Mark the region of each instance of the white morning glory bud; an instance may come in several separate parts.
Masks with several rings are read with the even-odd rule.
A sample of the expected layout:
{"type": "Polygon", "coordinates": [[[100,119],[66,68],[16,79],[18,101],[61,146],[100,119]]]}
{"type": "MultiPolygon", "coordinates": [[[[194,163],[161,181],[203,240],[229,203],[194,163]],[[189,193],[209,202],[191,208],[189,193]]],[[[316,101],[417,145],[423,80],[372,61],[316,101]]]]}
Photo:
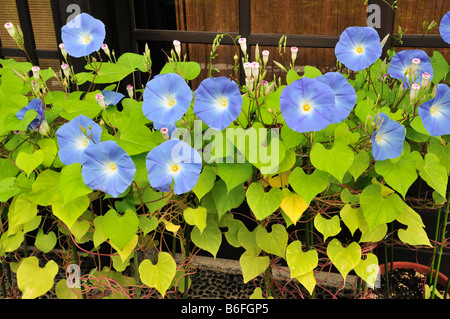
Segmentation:
{"type": "Polygon", "coordinates": [[[263,63],[265,66],[268,62],[268,60],[270,52],[268,50],[264,50],[263,52],[262,50],[262,57],[263,63]]]}
{"type": "Polygon", "coordinates": [[[253,88],[254,82],[253,78],[250,79],[246,78],[246,84],[248,93],[249,92],[253,91],[253,88]]]}
{"type": "Polygon", "coordinates": [[[390,36],[390,34],[387,34],[383,39],[381,42],[382,49],[384,47],[386,43],[390,36]]]}
{"type": "Polygon", "coordinates": [[[411,76],[414,75],[417,70],[420,63],[421,62],[420,59],[416,58],[412,60],[412,63],[409,70],[409,73],[411,76]]]}
{"type": "Polygon", "coordinates": [[[101,47],[104,52],[109,58],[111,57],[109,48],[107,44],[103,44],[102,47],[101,47]]]}
{"type": "Polygon", "coordinates": [[[32,69],[33,75],[35,80],[38,81],[39,81],[40,76],[39,75],[40,71],[40,67],[38,66],[34,66],[32,69]]]}
{"type": "Polygon", "coordinates": [[[426,72],[422,74],[422,78],[421,87],[423,88],[427,87],[427,86],[429,83],[430,77],[431,79],[431,74],[430,74],[426,72]]]}
{"type": "Polygon", "coordinates": [[[65,59],[67,59],[67,55],[68,55],[64,45],[64,43],[60,43],[62,44],[59,44],[59,46],[61,53],[65,59]]]}
{"type": "Polygon", "coordinates": [[[169,132],[168,128],[162,128],[160,131],[164,139],[167,140],[169,139],[169,132]]]}
{"type": "Polygon", "coordinates": [[[173,43],[175,50],[179,58],[181,58],[181,42],[178,40],[174,40],[173,43]]]}
{"type": "Polygon", "coordinates": [[[245,56],[247,52],[247,49],[246,38],[239,38],[238,42],[244,55],[245,56]]]}
{"type": "Polygon", "coordinates": [[[247,79],[250,79],[252,75],[252,64],[249,62],[245,62],[244,64],[244,68],[245,74],[247,79]]]}
{"type": "Polygon", "coordinates": [[[97,94],[96,97],[95,97],[98,103],[102,108],[104,110],[106,110],[106,105],[104,97],[102,94],[97,94]]]}
{"type": "Polygon", "coordinates": [[[43,119],[41,124],[39,128],[39,133],[44,136],[48,136],[50,133],[50,128],[47,121],[44,119],[43,119]]]}
{"type": "Polygon", "coordinates": [[[294,63],[297,57],[298,49],[298,48],[294,46],[292,47],[291,48],[291,54],[292,62],[294,63]]]}
{"type": "Polygon", "coordinates": [[[133,85],[130,84],[129,86],[128,84],[126,88],[129,96],[132,100],[134,98],[134,94],[133,90],[134,92],[133,88],[134,89],[133,85]]]}
{"type": "Polygon", "coordinates": [[[69,78],[70,76],[70,68],[68,64],[64,63],[61,66],[62,69],[66,78],[69,78]]]}
{"type": "Polygon", "coordinates": [[[14,38],[16,33],[16,30],[14,26],[11,22],[8,22],[7,24],[6,22],[4,26],[8,32],[10,36],[14,38]]]}
{"type": "Polygon", "coordinates": [[[255,80],[256,81],[257,81],[259,73],[260,66],[258,62],[252,62],[251,65],[251,72],[252,76],[255,80]]]}
{"type": "Polygon", "coordinates": [[[411,101],[415,100],[420,89],[421,88],[420,85],[419,85],[415,83],[416,84],[412,84],[411,86],[410,99],[411,101]]]}
{"type": "Polygon", "coordinates": [[[260,57],[260,53],[259,46],[260,45],[256,44],[255,49],[255,60],[258,61],[259,61],[260,57]]]}

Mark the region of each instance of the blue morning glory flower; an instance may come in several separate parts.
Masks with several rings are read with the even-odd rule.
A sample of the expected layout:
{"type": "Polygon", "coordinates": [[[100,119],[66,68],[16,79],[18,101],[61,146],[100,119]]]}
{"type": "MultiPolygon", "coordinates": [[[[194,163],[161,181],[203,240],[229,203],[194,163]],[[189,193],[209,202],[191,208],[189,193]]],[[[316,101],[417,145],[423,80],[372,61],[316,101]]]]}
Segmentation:
{"type": "Polygon", "coordinates": [[[450,11],[445,14],[440,23],[439,29],[440,33],[441,36],[444,41],[450,44],[450,11]]]}
{"type": "Polygon", "coordinates": [[[338,42],[335,48],[335,54],[337,59],[349,69],[353,71],[360,71],[366,69],[378,60],[382,53],[382,45],[378,33],[374,28],[368,27],[349,27],[342,33],[338,42]]]}
{"type": "Polygon", "coordinates": [[[236,120],[240,113],[243,101],[238,85],[233,81],[225,77],[219,77],[217,78],[208,78],[202,81],[195,93],[194,110],[195,115],[210,127],[217,130],[222,130],[228,127],[232,122],[236,120]]]}
{"type": "Polygon", "coordinates": [[[372,153],[375,160],[380,161],[388,159],[393,159],[401,156],[403,149],[405,139],[406,131],[404,127],[399,123],[395,121],[390,119],[387,114],[381,113],[375,117],[375,122],[378,128],[373,134],[371,138],[372,144],[372,153]]]}
{"type": "Polygon", "coordinates": [[[388,69],[388,73],[391,78],[398,79],[404,81],[406,78],[406,82],[404,82],[405,87],[409,87],[410,84],[415,83],[422,81],[422,74],[428,73],[433,77],[433,68],[429,56],[423,50],[416,49],[412,50],[407,50],[401,51],[395,54],[391,60],[388,69]]]}
{"type": "Polygon", "coordinates": [[[292,129],[298,132],[302,133],[314,131],[319,131],[327,127],[333,120],[336,114],[335,103],[335,96],[332,89],[326,84],[314,79],[307,78],[303,78],[294,82],[284,88],[280,96],[280,109],[287,125],[292,129]]]}
{"type": "Polygon", "coordinates": [[[146,158],[146,164],[150,185],[154,188],[162,192],[169,192],[172,184],[174,181],[174,193],[178,195],[186,193],[193,189],[197,183],[202,167],[202,162],[200,154],[189,145],[183,141],[175,139],[171,139],[164,142],[150,151],[146,158]]]}
{"type": "Polygon", "coordinates": [[[316,80],[328,85],[333,91],[335,95],[335,100],[336,114],[330,123],[339,123],[345,120],[348,116],[352,110],[355,105],[357,98],[356,93],[353,87],[341,73],[337,72],[330,72],[316,78],[316,80]]]}
{"type": "Polygon", "coordinates": [[[105,105],[107,106],[116,105],[126,96],[121,93],[116,92],[112,91],[105,90],[101,91],[101,92],[104,97],[105,105]]]}
{"type": "Polygon", "coordinates": [[[39,125],[45,120],[45,116],[43,107],[42,103],[39,98],[36,98],[31,101],[24,107],[16,113],[16,117],[20,120],[24,118],[26,113],[31,110],[36,110],[37,114],[36,118],[28,125],[28,129],[33,130],[39,129],[39,125]]]}
{"type": "Polygon", "coordinates": [[[70,165],[74,163],[82,163],[85,150],[90,144],[99,143],[101,138],[102,128],[90,118],[83,115],[80,115],[67,123],[61,126],[56,133],[59,149],[59,156],[62,163],[66,165],[70,165]],[[86,128],[86,135],[82,132],[81,127],[86,128]]]}
{"type": "Polygon", "coordinates": [[[91,144],[85,149],[82,166],[82,177],[85,184],[93,190],[100,190],[115,198],[116,198],[126,191],[133,181],[136,170],[134,163],[129,155],[113,141],[106,141],[96,144],[91,144]]]}
{"type": "Polygon", "coordinates": [[[439,136],[443,135],[450,134],[450,87],[445,84],[438,84],[436,90],[436,94],[434,98],[426,102],[419,106],[418,111],[420,117],[427,131],[433,136],[439,136]]]}
{"type": "Polygon", "coordinates": [[[69,55],[78,58],[89,55],[94,52],[99,51],[103,44],[106,34],[105,25],[101,21],[94,18],[90,15],[85,13],[82,13],[77,16],[71,21],[61,28],[62,34],[61,34],[65,49],[69,55]]]}
{"type": "Polygon", "coordinates": [[[174,123],[181,119],[190,106],[193,96],[190,88],[182,77],[175,73],[174,73],[156,75],[152,80],[148,82],[144,91],[143,102],[143,106],[142,107],[144,115],[151,121],[159,123],[174,123]]]}

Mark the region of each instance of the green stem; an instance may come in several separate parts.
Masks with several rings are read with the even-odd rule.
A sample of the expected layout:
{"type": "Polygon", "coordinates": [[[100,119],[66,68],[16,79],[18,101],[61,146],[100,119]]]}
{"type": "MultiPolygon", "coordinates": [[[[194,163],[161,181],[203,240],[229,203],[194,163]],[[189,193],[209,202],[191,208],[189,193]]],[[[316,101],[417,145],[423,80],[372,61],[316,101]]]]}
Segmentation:
{"type": "MultiPolygon", "coordinates": [[[[188,258],[190,254],[190,241],[191,226],[188,224],[186,224],[185,233],[186,246],[185,249],[185,258],[188,258]]],[[[189,282],[189,276],[186,275],[184,284],[185,292],[189,291],[188,290],[189,282]]],[[[186,296],[187,299],[187,293],[185,296],[186,296]]]]}
{"type": "Polygon", "coordinates": [[[268,296],[273,297],[273,293],[270,287],[271,286],[270,279],[270,266],[266,269],[265,273],[266,279],[267,290],[268,296]]]}
{"type": "MultiPolygon", "coordinates": [[[[446,211],[444,217],[444,221],[441,233],[441,245],[439,248],[438,259],[436,269],[436,273],[434,277],[434,280],[433,287],[431,295],[431,299],[434,299],[437,283],[438,276],[440,268],[440,266],[443,250],[444,243],[445,239],[446,229],[449,211],[449,204],[447,204],[446,209],[446,211]]],[[[433,268],[432,271],[433,273],[433,268]]]]}
{"type": "Polygon", "coordinates": [[[139,266],[138,255],[136,250],[134,253],[134,273],[136,285],[136,293],[137,299],[140,299],[140,281],[138,268],[139,266]]]}
{"type": "MultiPolygon", "coordinates": [[[[434,239],[435,243],[437,242],[440,225],[441,208],[439,208],[437,218],[436,228],[435,230],[434,239]]],[[[432,260],[431,265],[431,269],[434,269],[434,265],[436,256],[437,246],[435,245],[433,249],[432,260]]],[[[431,272],[430,277],[429,283],[432,284],[433,282],[433,272],[431,272]]]]}

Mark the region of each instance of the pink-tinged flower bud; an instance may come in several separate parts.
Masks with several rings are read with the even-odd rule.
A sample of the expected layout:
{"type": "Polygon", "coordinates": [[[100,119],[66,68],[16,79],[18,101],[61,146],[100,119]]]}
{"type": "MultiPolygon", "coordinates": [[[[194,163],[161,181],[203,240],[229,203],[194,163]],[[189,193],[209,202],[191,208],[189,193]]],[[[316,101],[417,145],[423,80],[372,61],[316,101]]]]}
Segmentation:
{"type": "Polygon", "coordinates": [[[245,56],[247,53],[247,47],[246,38],[239,38],[238,42],[240,46],[242,51],[244,54],[245,56]]]}
{"type": "Polygon", "coordinates": [[[270,52],[267,50],[263,50],[262,53],[262,57],[263,63],[265,66],[268,62],[268,60],[270,52]]]}
{"type": "Polygon", "coordinates": [[[251,65],[251,70],[252,76],[255,80],[256,81],[257,81],[259,74],[259,72],[260,66],[258,62],[252,62],[251,65]]]}
{"type": "Polygon", "coordinates": [[[426,72],[422,74],[422,78],[421,87],[424,88],[429,84],[429,81],[431,77],[431,74],[430,74],[426,72]]]}
{"type": "Polygon", "coordinates": [[[102,94],[97,94],[95,97],[98,103],[102,108],[104,110],[106,110],[106,105],[104,97],[102,94]]]}
{"type": "Polygon", "coordinates": [[[61,53],[65,59],[67,59],[67,55],[68,55],[64,45],[64,43],[60,43],[62,44],[59,44],[59,46],[61,53]]]}
{"type": "Polygon", "coordinates": [[[416,84],[412,84],[411,86],[410,99],[411,101],[415,100],[420,89],[421,88],[420,85],[419,85],[415,83],[416,84]]]}
{"type": "Polygon", "coordinates": [[[16,30],[14,26],[11,22],[8,22],[7,24],[6,22],[4,26],[8,32],[10,36],[14,38],[16,33],[16,30]]]}
{"type": "Polygon", "coordinates": [[[162,135],[165,140],[168,140],[170,136],[169,137],[169,132],[168,128],[162,128],[160,131],[162,135]]]}
{"type": "Polygon", "coordinates": [[[294,46],[292,47],[291,48],[291,54],[292,62],[294,63],[297,57],[298,49],[298,48],[294,46]]]}
{"type": "Polygon", "coordinates": [[[250,79],[252,75],[252,64],[249,62],[245,62],[244,64],[244,68],[245,74],[247,79],[250,79]]]}
{"type": "Polygon", "coordinates": [[[127,87],[126,88],[129,96],[132,100],[134,97],[134,89],[133,85],[129,84],[131,85],[127,85],[127,87]]]}
{"type": "Polygon", "coordinates": [[[70,68],[68,64],[64,63],[61,66],[62,69],[66,78],[69,78],[70,76],[70,68]]]}
{"type": "Polygon", "coordinates": [[[412,76],[416,72],[421,61],[419,60],[421,59],[416,58],[412,60],[412,63],[409,70],[409,74],[412,76]]]}
{"type": "Polygon", "coordinates": [[[109,48],[107,44],[103,44],[102,47],[101,47],[105,54],[109,57],[111,56],[110,53],[110,52],[109,48]]]}
{"type": "Polygon", "coordinates": [[[32,69],[33,75],[35,80],[38,81],[39,81],[40,75],[39,76],[40,72],[40,67],[38,66],[34,66],[32,69]]]}
{"type": "Polygon", "coordinates": [[[178,40],[174,40],[173,43],[175,50],[175,51],[180,59],[181,57],[181,42],[178,40]]]}

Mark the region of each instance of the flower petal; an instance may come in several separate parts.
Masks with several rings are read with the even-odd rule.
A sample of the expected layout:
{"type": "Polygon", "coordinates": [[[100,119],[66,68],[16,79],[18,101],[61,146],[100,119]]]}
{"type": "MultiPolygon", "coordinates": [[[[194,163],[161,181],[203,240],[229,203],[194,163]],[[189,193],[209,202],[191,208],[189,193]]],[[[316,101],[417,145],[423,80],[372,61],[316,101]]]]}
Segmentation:
{"type": "Polygon", "coordinates": [[[444,84],[438,84],[437,87],[435,96],[432,100],[425,102],[419,106],[418,111],[420,117],[427,131],[433,136],[439,136],[443,135],[450,134],[450,89],[448,85],[444,84]]]}

